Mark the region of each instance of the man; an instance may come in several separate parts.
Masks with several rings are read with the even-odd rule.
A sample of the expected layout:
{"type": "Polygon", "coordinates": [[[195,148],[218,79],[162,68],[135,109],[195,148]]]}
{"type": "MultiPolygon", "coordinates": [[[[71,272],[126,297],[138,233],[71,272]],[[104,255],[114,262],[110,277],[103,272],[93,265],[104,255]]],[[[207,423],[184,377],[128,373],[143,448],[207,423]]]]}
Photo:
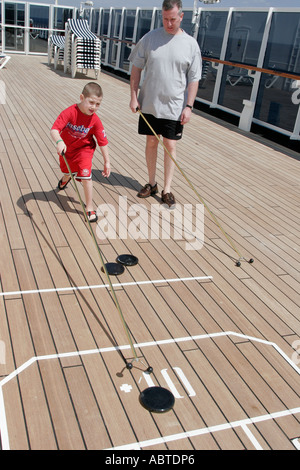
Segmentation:
{"type": "MultiPolygon", "coordinates": [[[[163,27],[148,32],[138,43],[129,56],[132,66],[130,84],[131,94],[130,107],[133,113],[139,108],[158,136],[162,136],[164,145],[176,161],[176,141],[181,139],[184,125],[188,123],[190,119],[194,101],[196,97],[202,69],[201,53],[197,41],[181,29],[181,24],[183,16],[181,0],[164,0],[162,7],[162,15],[163,27]],[[145,72],[144,79],[138,96],[139,85],[143,68],[145,72]]],[[[158,141],[144,119],[140,115],[138,133],[146,136],[146,147],[145,151],[149,182],[139,191],[138,196],[144,198],[156,194],[158,190],[156,180],[156,169],[158,141]]],[[[171,207],[175,202],[175,198],[171,191],[171,185],[174,172],[175,164],[165,150],[164,155],[164,187],[161,194],[163,203],[171,207]]]]}

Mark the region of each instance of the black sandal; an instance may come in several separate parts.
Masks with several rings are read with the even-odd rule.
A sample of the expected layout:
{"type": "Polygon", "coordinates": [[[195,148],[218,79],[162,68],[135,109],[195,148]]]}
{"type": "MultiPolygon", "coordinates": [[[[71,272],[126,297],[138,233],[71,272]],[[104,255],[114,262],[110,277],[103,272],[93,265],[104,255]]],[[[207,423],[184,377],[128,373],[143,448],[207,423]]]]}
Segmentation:
{"type": "Polygon", "coordinates": [[[66,188],[67,184],[71,181],[71,177],[65,182],[63,182],[63,178],[61,178],[61,179],[58,183],[58,187],[57,185],[58,190],[61,190],[66,188]]]}

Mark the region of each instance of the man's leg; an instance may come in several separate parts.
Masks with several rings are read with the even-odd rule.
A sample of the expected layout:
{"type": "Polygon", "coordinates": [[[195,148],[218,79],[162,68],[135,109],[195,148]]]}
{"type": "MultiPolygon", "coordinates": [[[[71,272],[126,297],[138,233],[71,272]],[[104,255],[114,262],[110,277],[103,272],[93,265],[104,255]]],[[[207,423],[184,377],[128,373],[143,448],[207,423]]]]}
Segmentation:
{"type": "Polygon", "coordinates": [[[149,182],[153,187],[156,183],[156,171],[157,155],[158,141],[156,137],[155,136],[147,135],[146,138],[146,147],[145,151],[147,167],[148,171],[149,182]]]}
{"type": "Polygon", "coordinates": [[[171,159],[170,154],[176,161],[176,141],[165,138],[164,137],[163,142],[168,152],[165,149],[164,154],[164,194],[170,193],[171,191],[171,186],[174,173],[175,165],[174,161],[171,159]],[[169,151],[170,155],[168,153],[169,151]]]}

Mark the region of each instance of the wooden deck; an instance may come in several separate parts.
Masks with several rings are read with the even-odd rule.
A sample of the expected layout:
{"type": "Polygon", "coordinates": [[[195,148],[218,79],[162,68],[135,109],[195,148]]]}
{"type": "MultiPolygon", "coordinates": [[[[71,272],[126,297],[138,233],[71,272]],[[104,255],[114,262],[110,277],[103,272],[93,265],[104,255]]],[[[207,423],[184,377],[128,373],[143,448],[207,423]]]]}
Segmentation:
{"type": "MultiPolygon", "coordinates": [[[[1,85],[6,85],[6,102],[0,105],[0,221],[1,225],[0,370],[0,428],[2,449],[108,449],[117,448],[155,450],[250,449],[295,449],[300,447],[300,250],[300,169],[299,154],[195,111],[178,147],[178,162],[245,258],[254,258],[254,265],[243,260],[240,268],[235,266],[237,255],[207,211],[204,216],[205,238],[203,246],[196,250],[187,244],[188,230],[172,233],[160,232],[158,239],[151,235],[151,210],[160,203],[158,198],[142,201],[136,197],[137,190],[147,181],[143,138],[137,135],[137,116],[129,111],[129,84],[102,72],[98,78],[105,92],[100,114],[109,138],[112,174],[107,182],[101,175],[102,162],[99,150],[95,153],[93,171],[95,208],[110,203],[110,213],[116,213],[116,236],[97,237],[105,262],[114,262],[118,254],[131,253],[139,258],[138,265],[126,268],[123,275],[111,278],[139,358],[129,371],[117,346],[124,346],[122,353],[129,362],[133,355],[104,274],[97,251],[86,225],[75,189],[70,185],[64,192],[55,190],[60,173],[54,146],[49,134],[52,123],[62,109],[77,101],[85,83],[94,79],[94,72],[72,78],[48,66],[46,57],[14,55],[0,74],[1,85]],[[165,413],[150,413],[139,403],[140,392],[152,384],[171,390],[175,397],[175,408],[165,413]],[[141,213],[149,215],[146,227],[139,217],[141,213]],[[129,227],[140,233],[137,239],[129,235],[129,227]],[[151,375],[144,373],[149,364],[155,369],[151,375]]],[[[180,173],[176,169],[173,190],[181,210],[192,208],[196,228],[196,205],[201,204],[180,173]]],[[[161,149],[157,178],[160,189],[163,181],[162,153],[161,149]]]]}

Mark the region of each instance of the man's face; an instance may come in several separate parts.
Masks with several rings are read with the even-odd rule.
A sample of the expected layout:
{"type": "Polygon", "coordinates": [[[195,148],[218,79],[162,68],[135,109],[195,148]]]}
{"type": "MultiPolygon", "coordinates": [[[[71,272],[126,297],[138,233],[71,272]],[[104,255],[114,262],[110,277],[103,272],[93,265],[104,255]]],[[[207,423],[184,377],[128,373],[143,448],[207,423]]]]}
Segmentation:
{"type": "Polygon", "coordinates": [[[183,17],[184,13],[179,13],[179,10],[177,6],[176,6],[170,10],[162,10],[162,15],[163,25],[166,32],[174,35],[178,33],[183,17]]]}

